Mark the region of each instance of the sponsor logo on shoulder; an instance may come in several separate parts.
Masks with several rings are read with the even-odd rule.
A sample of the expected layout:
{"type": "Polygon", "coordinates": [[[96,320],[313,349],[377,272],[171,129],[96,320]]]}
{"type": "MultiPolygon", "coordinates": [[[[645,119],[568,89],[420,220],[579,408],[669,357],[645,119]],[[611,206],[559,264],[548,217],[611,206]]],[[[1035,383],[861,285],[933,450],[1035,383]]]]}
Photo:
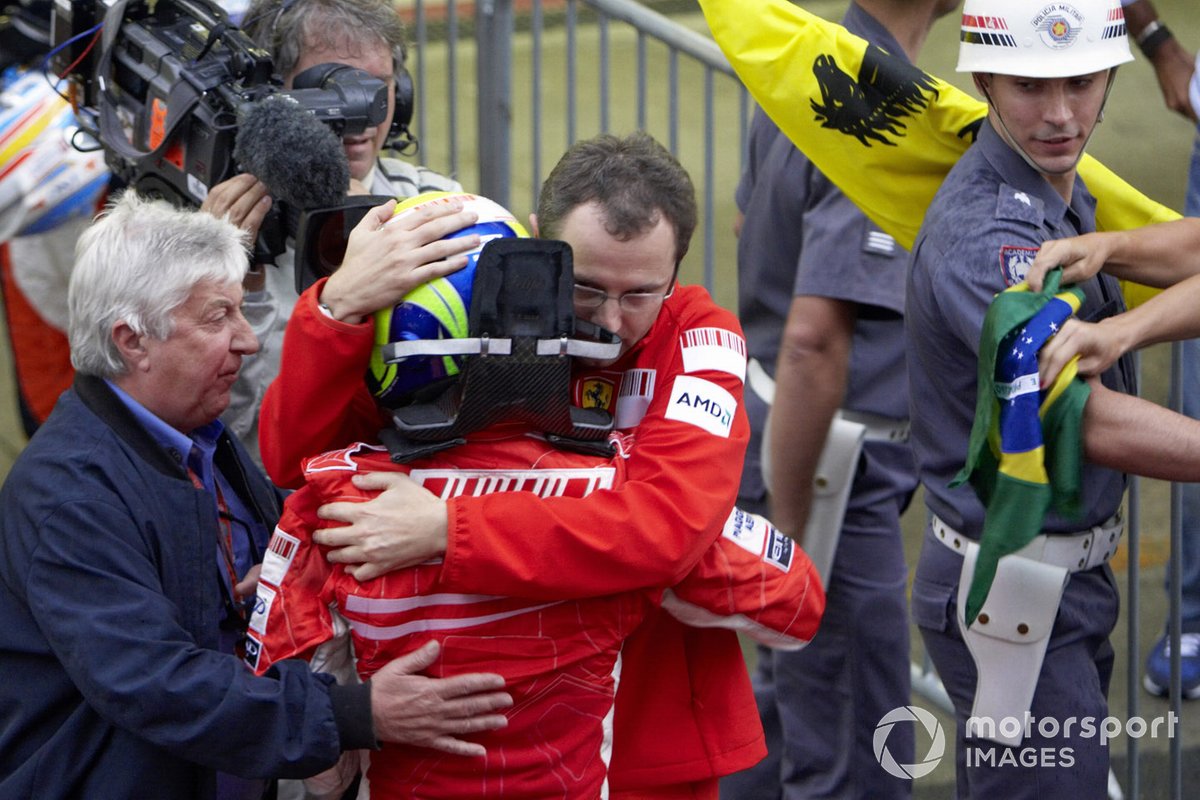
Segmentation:
{"type": "Polygon", "coordinates": [[[1029,269],[1038,253],[1039,248],[1022,246],[1005,245],[1000,248],[1000,263],[1003,280],[1007,286],[1012,286],[1024,281],[1029,269]]]}
{"type": "Polygon", "coordinates": [[[263,558],[260,580],[277,586],[281,585],[284,578],[299,548],[300,540],[276,527],[263,558]]]}
{"type": "Polygon", "coordinates": [[[720,385],[707,380],[681,374],[675,379],[665,416],[666,418],[694,425],[723,438],[729,438],[737,405],[734,397],[720,385]]]}
{"type": "Polygon", "coordinates": [[[743,337],[726,329],[713,327],[684,330],[681,337],[681,345],[684,373],[691,373],[708,370],[714,370],[730,374],[744,382],[746,373],[747,355],[746,345],[743,337]]]}

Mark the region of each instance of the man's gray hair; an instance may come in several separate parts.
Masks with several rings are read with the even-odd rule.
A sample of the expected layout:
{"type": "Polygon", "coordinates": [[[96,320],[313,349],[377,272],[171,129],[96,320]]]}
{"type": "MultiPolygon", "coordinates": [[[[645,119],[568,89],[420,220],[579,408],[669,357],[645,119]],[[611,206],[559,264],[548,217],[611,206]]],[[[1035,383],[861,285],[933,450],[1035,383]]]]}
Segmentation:
{"type": "Polygon", "coordinates": [[[201,211],[180,209],[162,200],[146,200],[129,189],[108,207],[77,241],[75,264],[68,291],[68,330],[72,364],[79,373],[107,378],[123,375],[128,369],[113,338],[113,326],[122,320],[136,333],[165,341],[174,330],[174,312],[186,302],[195,286],[206,281],[222,285],[242,282],[248,265],[248,235],[234,224],[201,211]]]}
{"type": "Polygon", "coordinates": [[[276,71],[283,76],[291,75],[307,47],[347,48],[346,56],[358,54],[361,44],[369,42],[382,42],[392,51],[394,72],[404,64],[406,56],[406,33],[404,24],[391,0],[255,0],[245,15],[247,33],[262,47],[271,54],[276,71]]]}

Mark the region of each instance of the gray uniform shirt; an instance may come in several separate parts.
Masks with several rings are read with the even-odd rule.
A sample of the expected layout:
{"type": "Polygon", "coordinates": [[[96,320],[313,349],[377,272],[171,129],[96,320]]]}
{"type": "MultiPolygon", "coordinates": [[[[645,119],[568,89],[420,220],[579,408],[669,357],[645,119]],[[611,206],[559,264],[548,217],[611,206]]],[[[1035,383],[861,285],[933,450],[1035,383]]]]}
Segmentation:
{"type": "MultiPolygon", "coordinates": [[[[952,527],[977,540],[983,528],[984,508],[969,485],[950,490],[948,484],[964,463],[975,410],[979,337],[986,309],[997,293],[1021,280],[1042,241],[1077,235],[1095,230],[1095,200],[1077,177],[1070,206],[985,123],[976,142],[952,169],[931,204],[913,249],[907,295],[907,342],[911,392],[912,441],[929,509],[952,527]]],[[[1082,520],[1069,520],[1050,514],[1043,529],[1053,532],[1074,532],[1102,522],[1116,512],[1126,484],[1125,474],[1084,462],[1082,520]]],[[[1077,317],[1092,322],[1125,310],[1117,281],[1103,274],[1080,285],[1086,295],[1077,317]]],[[[1101,375],[1104,385],[1119,392],[1136,391],[1128,357],[1101,375]]]]}
{"type": "MultiPolygon", "coordinates": [[[[908,254],[874,224],[791,143],[759,108],[751,125],[748,163],[735,195],[745,218],[738,244],[739,314],[746,335],[749,354],[773,375],[790,303],[795,295],[826,297],[859,304],[850,359],[848,383],[842,407],[894,419],[906,419],[908,390],[903,337],[904,287],[908,254]]],[[[899,495],[907,496],[915,487],[915,471],[907,447],[872,441],[866,448],[849,506],[852,510],[899,495]]],[[[759,457],[766,406],[748,391],[746,403],[752,429],[740,495],[758,501],[765,496],[759,457]]],[[[853,2],[842,21],[847,30],[898,57],[908,59],[890,32],[853,2]]]]}

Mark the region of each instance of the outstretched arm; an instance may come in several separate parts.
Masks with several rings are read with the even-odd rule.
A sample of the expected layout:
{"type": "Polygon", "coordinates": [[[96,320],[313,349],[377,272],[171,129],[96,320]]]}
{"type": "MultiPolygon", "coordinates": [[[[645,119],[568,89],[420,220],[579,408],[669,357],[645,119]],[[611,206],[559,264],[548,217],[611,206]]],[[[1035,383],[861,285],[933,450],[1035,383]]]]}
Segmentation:
{"type": "Polygon", "coordinates": [[[1157,479],[1186,482],[1200,482],[1200,422],[1138,397],[1110,390],[1102,386],[1098,379],[1091,379],[1092,391],[1085,407],[1083,420],[1085,457],[1093,463],[1130,473],[1157,479]]]}
{"type": "Polygon", "coordinates": [[[1092,323],[1069,320],[1060,332],[1043,347],[1039,355],[1039,373],[1042,386],[1048,386],[1072,357],[1080,356],[1078,370],[1082,376],[1099,375],[1125,353],[1152,344],[1200,336],[1200,314],[1195,313],[1200,304],[1200,275],[1195,275],[1148,300],[1130,311],[1092,323]]]}
{"type": "Polygon", "coordinates": [[[1200,272],[1200,218],[1184,218],[1126,231],[1096,233],[1044,242],[1025,279],[1033,290],[1041,292],[1046,273],[1057,266],[1063,266],[1063,285],[1078,283],[1102,271],[1116,277],[1159,288],[1170,286],[1200,272]]]}
{"type": "Polygon", "coordinates": [[[363,381],[374,342],[373,312],[393,305],[418,285],[461,268],[467,260],[459,252],[478,245],[478,237],[466,236],[441,241],[445,233],[470,224],[476,214],[463,211],[461,202],[453,200],[444,204],[428,204],[390,222],[395,204],[390,201],[368,212],[351,234],[342,266],[330,277],[316,283],[301,295],[284,332],[280,370],[265,394],[259,414],[259,443],[262,462],[275,484],[293,488],[301,483],[301,459],[359,440],[371,441],[385,423],[363,381]]]}

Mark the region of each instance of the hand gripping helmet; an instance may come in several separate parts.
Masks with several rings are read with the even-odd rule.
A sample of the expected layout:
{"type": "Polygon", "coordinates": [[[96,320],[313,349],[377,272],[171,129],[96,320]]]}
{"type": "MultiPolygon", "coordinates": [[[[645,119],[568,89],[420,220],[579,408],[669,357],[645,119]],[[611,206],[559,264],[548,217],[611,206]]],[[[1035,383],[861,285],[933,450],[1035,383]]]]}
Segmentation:
{"type": "Polygon", "coordinates": [[[1089,74],[1112,68],[1132,60],[1121,0],[1071,0],[1067,2],[1047,2],[1043,0],[966,0],[962,16],[957,72],[993,73],[1032,78],[1061,78],[1089,74]]]}
{"type": "MultiPolygon", "coordinates": [[[[467,434],[499,423],[520,424],[544,435],[554,446],[611,455],[608,434],[614,422],[606,410],[574,406],[571,399],[571,358],[612,359],[620,352],[620,340],[610,332],[574,316],[571,248],[563,241],[529,239],[506,211],[486,199],[469,196],[479,211],[480,221],[463,232],[480,231],[486,241],[463,270],[415,289],[393,308],[376,316],[377,345],[366,380],[380,403],[392,411],[393,426],[380,434],[395,461],[405,461],[458,444],[467,434]]],[[[408,206],[441,201],[449,195],[443,194],[408,206]]]]}
{"type": "Polygon", "coordinates": [[[412,357],[393,363],[384,361],[384,348],[393,343],[406,341],[462,339],[468,336],[468,317],[476,268],[483,245],[496,238],[528,238],[528,234],[511,213],[490,199],[471,194],[446,192],[427,192],[399,203],[393,217],[394,221],[430,204],[447,203],[455,199],[463,201],[466,209],[477,212],[478,222],[446,237],[456,238],[472,234],[481,235],[481,246],[469,252],[467,265],[459,271],[417,287],[392,308],[377,312],[375,316],[375,342],[366,379],[373,395],[381,405],[392,409],[406,404],[418,390],[459,373],[463,356],[430,356],[412,357]]]}

